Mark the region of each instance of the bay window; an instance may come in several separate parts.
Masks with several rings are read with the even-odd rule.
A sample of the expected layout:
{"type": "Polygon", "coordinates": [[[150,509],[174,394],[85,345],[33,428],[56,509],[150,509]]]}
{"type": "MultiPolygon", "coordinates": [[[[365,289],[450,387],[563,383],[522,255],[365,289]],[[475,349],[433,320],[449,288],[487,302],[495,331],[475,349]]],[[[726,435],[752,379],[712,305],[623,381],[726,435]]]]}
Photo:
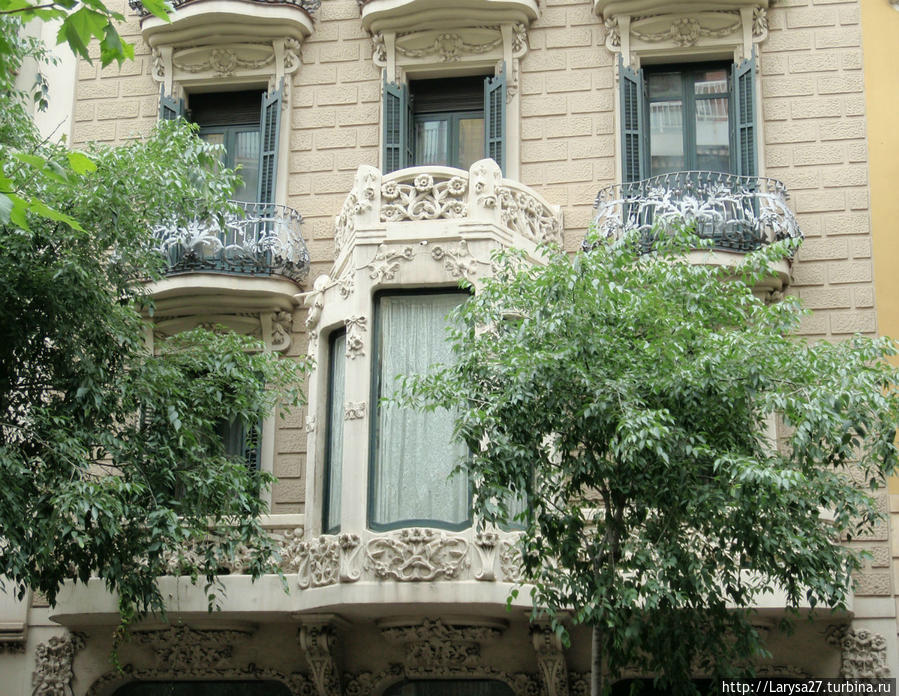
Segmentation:
{"type": "Polygon", "coordinates": [[[454,415],[446,410],[425,412],[388,405],[379,405],[379,399],[394,393],[398,376],[425,372],[434,364],[452,362],[453,355],[447,339],[448,313],[463,302],[469,295],[456,291],[383,292],[375,297],[375,350],[373,358],[372,391],[373,416],[371,422],[369,509],[369,527],[378,530],[414,525],[459,529],[469,526],[471,517],[468,480],[464,475],[449,476],[454,468],[464,459],[467,450],[464,445],[453,441],[454,415]]]}

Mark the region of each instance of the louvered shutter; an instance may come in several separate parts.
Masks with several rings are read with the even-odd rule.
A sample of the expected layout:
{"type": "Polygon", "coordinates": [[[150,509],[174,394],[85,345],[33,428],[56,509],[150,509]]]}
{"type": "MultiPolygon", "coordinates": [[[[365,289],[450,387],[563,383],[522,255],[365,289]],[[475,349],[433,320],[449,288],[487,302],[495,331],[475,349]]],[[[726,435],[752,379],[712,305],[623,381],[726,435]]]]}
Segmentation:
{"type": "Polygon", "coordinates": [[[645,155],[646,139],[644,122],[644,86],[643,71],[624,66],[619,57],[620,91],[620,112],[622,143],[622,175],[624,183],[645,179],[645,155]]]}
{"type": "Polygon", "coordinates": [[[283,95],[283,80],[278,90],[262,95],[260,122],[260,156],[259,179],[257,199],[260,203],[273,204],[275,200],[275,189],[277,173],[281,106],[283,95]]]}
{"type": "Polygon", "coordinates": [[[505,65],[504,63],[500,74],[494,77],[487,77],[484,81],[485,144],[485,155],[497,162],[504,174],[505,171],[505,144],[504,140],[506,129],[506,82],[505,65]]]}
{"type": "Polygon", "coordinates": [[[261,423],[252,423],[249,427],[241,427],[243,438],[243,457],[247,467],[251,471],[260,469],[261,447],[260,439],[261,423]]]}
{"type": "Polygon", "coordinates": [[[735,133],[735,147],[737,174],[754,177],[757,173],[756,142],[756,110],[754,88],[756,66],[754,53],[751,57],[732,67],[732,80],[734,97],[735,133]]]}
{"type": "Polygon", "coordinates": [[[176,99],[169,95],[165,95],[163,86],[160,91],[159,116],[159,120],[174,120],[185,115],[184,99],[176,99]]]}
{"type": "Polygon", "coordinates": [[[411,136],[412,123],[411,114],[411,106],[407,85],[387,82],[385,78],[384,88],[383,117],[383,170],[385,174],[410,165],[413,161],[411,154],[413,140],[411,136]]]}

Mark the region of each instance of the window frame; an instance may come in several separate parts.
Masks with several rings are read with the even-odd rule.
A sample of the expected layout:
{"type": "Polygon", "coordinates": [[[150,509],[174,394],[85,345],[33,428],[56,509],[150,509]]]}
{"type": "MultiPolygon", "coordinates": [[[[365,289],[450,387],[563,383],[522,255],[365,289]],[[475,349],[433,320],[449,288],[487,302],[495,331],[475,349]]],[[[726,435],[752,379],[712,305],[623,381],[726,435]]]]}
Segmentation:
{"type": "Polygon", "coordinates": [[[381,389],[382,329],[382,313],[380,301],[383,297],[438,295],[458,295],[467,299],[472,293],[455,286],[437,286],[439,287],[391,288],[376,291],[373,296],[372,305],[373,328],[372,341],[372,359],[370,367],[370,404],[371,402],[369,425],[367,475],[366,525],[368,529],[378,532],[415,527],[426,527],[456,531],[460,531],[470,528],[473,524],[472,498],[473,494],[471,483],[467,481],[468,514],[465,521],[454,523],[439,520],[414,518],[385,523],[377,523],[373,521],[373,516],[375,497],[375,469],[377,462],[381,389]]]}
{"type": "MultiPolygon", "coordinates": [[[[331,478],[332,466],[331,458],[332,450],[331,445],[333,424],[331,418],[335,395],[334,389],[335,365],[337,358],[335,347],[341,337],[345,338],[347,333],[345,328],[339,328],[330,333],[329,339],[328,358],[327,395],[325,401],[325,412],[328,416],[325,431],[323,458],[324,463],[322,485],[322,534],[338,534],[341,528],[339,513],[336,525],[331,527],[328,526],[330,511],[331,478]]],[[[342,491],[343,462],[341,462],[340,477],[338,491],[342,491]]],[[[345,401],[346,387],[346,364],[345,366],[343,401],[345,401]]],[[[340,357],[346,362],[345,351],[340,357]]],[[[345,428],[341,434],[345,439],[345,428]]]]}
{"type": "MultiPolygon", "coordinates": [[[[447,137],[446,142],[448,161],[444,164],[424,164],[419,161],[419,154],[413,141],[412,148],[413,166],[447,166],[457,168],[463,168],[458,157],[460,128],[459,121],[464,119],[479,118],[486,129],[485,109],[483,107],[479,110],[426,112],[427,113],[414,113],[413,118],[413,138],[417,141],[415,128],[421,123],[445,120],[447,121],[447,137]]],[[[482,155],[480,159],[487,156],[486,149],[482,147],[482,155]]],[[[484,146],[483,137],[481,145],[484,146]]]]}
{"type": "Polygon", "coordinates": [[[649,81],[653,75],[666,74],[679,74],[681,90],[681,101],[683,106],[681,132],[683,147],[684,165],[683,169],[674,171],[699,171],[697,163],[696,136],[696,102],[726,97],[728,108],[728,169],[724,173],[737,174],[737,161],[734,136],[735,122],[734,86],[733,75],[734,61],[706,61],[694,63],[669,63],[646,66],[644,70],[645,95],[643,101],[643,117],[646,159],[645,168],[647,177],[663,175],[668,172],[656,174],[652,173],[652,142],[651,105],[656,102],[665,101],[669,98],[651,98],[649,90],[649,81]],[[695,79],[698,74],[711,70],[723,70],[726,75],[727,88],[725,92],[703,95],[696,95],[695,90],[695,79]]]}

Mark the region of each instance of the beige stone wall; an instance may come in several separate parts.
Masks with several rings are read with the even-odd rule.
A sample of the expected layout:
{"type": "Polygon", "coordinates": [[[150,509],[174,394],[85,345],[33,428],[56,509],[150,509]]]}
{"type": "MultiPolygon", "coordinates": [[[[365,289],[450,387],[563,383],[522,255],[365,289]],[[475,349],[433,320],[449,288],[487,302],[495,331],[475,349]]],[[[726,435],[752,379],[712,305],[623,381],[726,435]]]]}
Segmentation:
{"type": "MultiPolygon", "coordinates": [[[[875,332],[868,198],[862,68],[858,1],[781,0],[769,11],[769,37],[760,45],[761,147],[766,174],[784,181],[793,194],[793,204],[807,238],[795,264],[793,290],[814,313],[803,322],[801,334],[836,338],[858,331],[875,332]]],[[[521,181],[564,209],[566,248],[578,247],[592,217],[592,202],[598,188],[618,178],[616,118],[616,57],[604,47],[605,31],[589,0],[542,0],[540,17],[529,30],[529,51],[520,62],[521,181]]],[[[380,117],[380,71],[371,60],[371,40],[363,30],[356,0],[324,0],[313,34],[302,45],[302,64],[291,81],[287,202],[306,217],[304,232],[314,262],[306,289],[317,275],[328,271],[333,258],[333,221],[350,189],[359,164],[379,165],[380,117]]],[[[156,120],[159,86],[150,76],[152,57],[140,41],[137,18],[120,2],[129,21],[123,34],[137,45],[135,61],[120,68],[79,64],[72,140],[120,141],[148,131],[156,120]]],[[[285,421],[278,419],[274,471],[280,479],[273,492],[273,513],[302,511],[305,461],[305,413],[296,412],[285,421]]],[[[292,355],[305,350],[302,309],[296,313],[292,355]]]]}

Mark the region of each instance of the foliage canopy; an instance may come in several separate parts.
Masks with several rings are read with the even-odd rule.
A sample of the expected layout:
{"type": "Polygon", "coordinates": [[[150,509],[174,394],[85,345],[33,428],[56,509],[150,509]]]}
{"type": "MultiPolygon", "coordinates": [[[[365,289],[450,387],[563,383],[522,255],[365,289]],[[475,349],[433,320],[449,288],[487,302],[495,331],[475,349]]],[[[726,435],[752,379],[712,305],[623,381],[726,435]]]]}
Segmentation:
{"type": "MultiPolygon", "coordinates": [[[[273,572],[276,552],[259,519],[268,510],[261,493],[273,480],[269,474],[248,470],[243,461],[226,455],[219,430],[224,422],[236,421],[252,429],[280,403],[288,407],[302,402],[299,387],[309,366],[304,360],[279,360],[250,338],[197,329],[158,343],[155,355],[146,350],[147,315],[154,309],[145,292],[145,281],[161,278],[162,257],[154,251],[150,229],[164,217],[182,224],[201,211],[223,211],[239,175],[219,166],[221,151],[199,139],[194,128],[182,121],[160,123],[148,138],[116,147],[90,146],[83,153],[42,141],[10,83],[0,84],[0,211],[0,488],[0,572],[22,592],[27,587],[43,592],[53,604],[62,582],[98,576],[118,595],[124,621],[164,606],[155,578],[175,571],[214,583],[215,575],[241,546],[250,549],[247,574],[273,572]]],[[[18,62],[29,45],[0,32],[8,41],[4,61],[18,62]]],[[[0,24],[12,29],[17,23],[0,16],[0,24]]]]}
{"type": "Polygon", "coordinates": [[[739,672],[764,651],[748,610],[765,591],[782,590],[789,605],[845,606],[853,572],[860,567],[859,547],[835,542],[854,539],[878,520],[876,503],[862,488],[877,488],[896,465],[895,429],[899,413],[898,374],[883,358],[895,351],[890,340],[854,337],[839,343],[809,343],[793,335],[804,312],[794,297],[768,303],[752,290],[773,275],[773,264],[792,253],[787,241],[749,255],[737,270],[687,262],[684,254],[705,244],[687,232],[656,241],[650,254],[639,239],[591,240],[592,248],[570,257],[559,249],[545,249],[545,263],[532,265],[512,251],[497,256],[496,272],[458,312],[459,326],[451,335],[456,362],[405,380],[402,400],[413,405],[455,409],[458,435],[470,446],[470,459],[463,465],[475,492],[475,513],[482,522],[500,523],[509,518],[512,499],[527,498],[521,549],[525,576],[532,585],[535,607],[558,619],[559,612],[572,611],[574,622],[593,626],[593,641],[607,678],[615,678],[627,665],[658,674],[662,685],[687,692],[695,669],[722,676],[739,672]]]}

